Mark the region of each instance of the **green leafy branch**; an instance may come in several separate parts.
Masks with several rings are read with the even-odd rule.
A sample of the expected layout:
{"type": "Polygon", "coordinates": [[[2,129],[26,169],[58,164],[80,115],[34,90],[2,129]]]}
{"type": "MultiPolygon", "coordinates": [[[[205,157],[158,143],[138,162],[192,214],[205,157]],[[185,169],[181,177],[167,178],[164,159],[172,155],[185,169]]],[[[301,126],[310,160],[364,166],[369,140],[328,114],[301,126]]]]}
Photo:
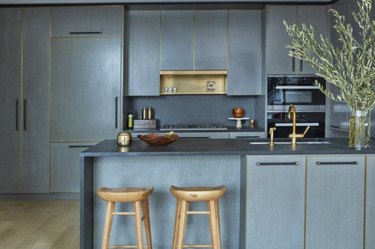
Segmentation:
{"type": "Polygon", "coordinates": [[[336,32],[340,47],[335,47],[329,39],[321,35],[317,39],[313,27],[304,24],[298,25],[295,24],[289,25],[284,21],[286,30],[291,38],[291,44],[287,47],[290,49],[289,55],[309,63],[315,71],[317,75],[323,77],[329,83],[337,87],[339,91],[336,94],[329,90],[324,88],[319,82],[316,82],[322,92],[328,97],[334,100],[347,102],[348,106],[353,110],[371,110],[375,105],[375,20],[371,20],[370,13],[372,6],[372,0],[359,0],[358,5],[359,9],[357,13],[352,13],[353,17],[359,28],[358,39],[353,35],[353,27],[349,24],[345,22],[345,17],[333,9],[328,10],[333,14],[334,19],[334,23],[333,27],[336,32]]]}

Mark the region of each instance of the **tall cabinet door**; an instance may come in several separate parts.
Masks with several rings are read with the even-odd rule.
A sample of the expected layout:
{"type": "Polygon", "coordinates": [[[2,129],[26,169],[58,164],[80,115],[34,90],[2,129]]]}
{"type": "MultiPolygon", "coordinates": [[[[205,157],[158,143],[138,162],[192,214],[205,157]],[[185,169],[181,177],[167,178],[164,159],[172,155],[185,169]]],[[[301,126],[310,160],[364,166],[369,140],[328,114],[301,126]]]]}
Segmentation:
{"type": "Polygon", "coordinates": [[[375,156],[372,155],[367,157],[366,173],[366,218],[365,220],[366,224],[365,245],[365,249],[375,249],[375,235],[374,237],[375,231],[375,156]]]}
{"type": "Polygon", "coordinates": [[[155,96],[160,95],[160,11],[128,11],[128,38],[129,36],[128,45],[128,90],[125,94],[132,96],[155,96]]]}
{"type": "Polygon", "coordinates": [[[50,13],[49,8],[25,8],[23,11],[23,37],[24,41],[23,56],[23,110],[24,115],[23,128],[23,148],[22,152],[23,164],[22,184],[23,192],[36,192],[40,193],[49,191],[49,69],[49,41],[50,13]]]}
{"type": "Polygon", "coordinates": [[[0,145],[0,192],[4,193],[15,192],[19,192],[19,177],[21,162],[20,147],[21,149],[21,107],[22,103],[21,88],[21,9],[16,9],[0,8],[0,28],[1,32],[0,41],[0,54],[1,56],[0,63],[0,136],[1,140],[0,145]]]}
{"type": "Polygon", "coordinates": [[[334,248],[349,249],[357,249],[363,247],[364,219],[364,156],[349,155],[331,156],[323,156],[308,156],[307,175],[306,224],[306,248],[317,249],[330,249],[334,248]]]}
{"type": "Polygon", "coordinates": [[[160,66],[161,70],[191,70],[193,67],[193,20],[194,12],[191,10],[172,10],[168,11],[161,11],[161,43],[160,66]]]}
{"type": "Polygon", "coordinates": [[[245,206],[246,217],[245,234],[243,235],[246,245],[241,247],[247,249],[304,249],[304,220],[305,176],[305,156],[248,156],[246,170],[246,208],[245,206]]]}
{"type": "Polygon", "coordinates": [[[195,65],[194,69],[200,70],[204,70],[227,69],[227,32],[227,11],[223,10],[211,11],[213,10],[197,10],[195,13],[194,26],[195,36],[194,47],[195,65]]]}
{"type": "Polygon", "coordinates": [[[57,39],[52,39],[51,58],[51,139],[53,142],[60,141],[92,141],[115,137],[120,128],[120,106],[121,66],[122,42],[120,38],[59,38],[57,39]]]}
{"type": "Polygon", "coordinates": [[[228,95],[254,95],[261,94],[262,78],[262,12],[259,10],[229,10],[228,33],[228,95]]]}

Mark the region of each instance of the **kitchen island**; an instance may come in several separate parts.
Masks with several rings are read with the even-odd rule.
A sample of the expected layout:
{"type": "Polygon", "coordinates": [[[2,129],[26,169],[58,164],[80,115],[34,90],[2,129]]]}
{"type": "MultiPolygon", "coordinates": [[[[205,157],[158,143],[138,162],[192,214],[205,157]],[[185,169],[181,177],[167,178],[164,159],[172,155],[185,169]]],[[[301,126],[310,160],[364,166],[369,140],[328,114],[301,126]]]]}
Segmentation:
{"type": "MultiPolygon", "coordinates": [[[[172,242],[175,206],[175,200],[169,192],[170,185],[186,186],[197,185],[226,185],[228,190],[220,202],[221,219],[222,247],[229,249],[257,249],[268,248],[303,249],[305,243],[312,249],[338,248],[351,249],[363,248],[364,244],[368,245],[365,249],[374,248],[370,236],[364,236],[375,232],[375,202],[374,187],[366,185],[374,184],[375,172],[374,142],[369,149],[358,151],[347,148],[346,139],[331,139],[328,144],[298,144],[294,151],[289,144],[277,144],[271,147],[267,144],[250,144],[248,139],[196,139],[181,139],[169,145],[160,147],[150,146],[141,141],[134,141],[130,147],[118,148],[115,140],[106,140],[81,153],[82,164],[81,171],[81,248],[100,248],[104,216],[104,202],[95,196],[95,190],[102,186],[114,187],[129,186],[152,186],[156,189],[150,198],[151,226],[154,248],[159,249],[170,248],[172,242]],[[321,208],[327,211],[321,213],[321,208]]],[[[111,237],[111,244],[125,244],[134,242],[132,219],[119,217],[114,221],[111,237]]],[[[187,243],[195,242],[202,243],[209,242],[208,223],[206,217],[191,217],[188,226],[187,243]]],[[[206,208],[198,205],[191,207],[197,209],[206,208]]]]}

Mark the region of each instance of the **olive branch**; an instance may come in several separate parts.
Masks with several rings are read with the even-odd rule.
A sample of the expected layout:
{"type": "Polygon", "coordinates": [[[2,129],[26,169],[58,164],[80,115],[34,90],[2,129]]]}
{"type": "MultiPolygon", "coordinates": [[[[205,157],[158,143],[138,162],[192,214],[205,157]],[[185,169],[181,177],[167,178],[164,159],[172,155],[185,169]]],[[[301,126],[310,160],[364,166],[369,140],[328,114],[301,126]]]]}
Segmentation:
{"type": "Polygon", "coordinates": [[[329,83],[337,87],[339,91],[336,95],[330,90],[323,88],[322,84],[316,81],[315,83],[326,96],[336,101],[340,101],[347,102],[348,106],[353,110],[370,111],[375,105],[375,20],[371,20],[370,13],[372,6],[372,0],[358,0],[358,5],[359,9],[357,13],[352,13],[354,19],[359,28],[358,39],[353,34],[353,28],[350,24],[345,22],[345,17],[333,9],[328,10],[333,14],[334,19],[334,23],[333,27],[337,35],[339,43],[339,47],[335,47],[329,39],[320,34],[319,40],[315,38],[314,27],[303,24],[299,25],[289,25],[284,21],[286,30],[291,38],[291,44],[287,46],[290,50],[288,55],[309,63],[315,71],[317,75],[323,77],[329,83]]]}

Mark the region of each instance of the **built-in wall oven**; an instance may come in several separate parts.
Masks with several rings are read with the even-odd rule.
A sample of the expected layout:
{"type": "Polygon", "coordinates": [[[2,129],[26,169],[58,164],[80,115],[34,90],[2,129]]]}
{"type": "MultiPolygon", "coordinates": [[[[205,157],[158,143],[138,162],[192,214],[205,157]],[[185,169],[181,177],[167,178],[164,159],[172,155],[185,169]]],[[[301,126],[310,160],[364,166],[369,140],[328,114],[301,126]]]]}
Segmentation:
{"type": "Polygon", "coordinates": [[[315,85],[315,81],[320,82],[325,88],[325,81],[323,78],[314,76],[268,76],[268,89],[267,122],[268,128],[276,126],[275,137],[287,137],[291,132],[292,120],[288,119],[288,111],[289,105],[293,104],[296,106],[297,114],[297,133],[303,133],[307,126],[311,126],[305,137],[325,137],[325,121],[326,99],[325,95],[320,91],[318,86],[315,85]]]}

